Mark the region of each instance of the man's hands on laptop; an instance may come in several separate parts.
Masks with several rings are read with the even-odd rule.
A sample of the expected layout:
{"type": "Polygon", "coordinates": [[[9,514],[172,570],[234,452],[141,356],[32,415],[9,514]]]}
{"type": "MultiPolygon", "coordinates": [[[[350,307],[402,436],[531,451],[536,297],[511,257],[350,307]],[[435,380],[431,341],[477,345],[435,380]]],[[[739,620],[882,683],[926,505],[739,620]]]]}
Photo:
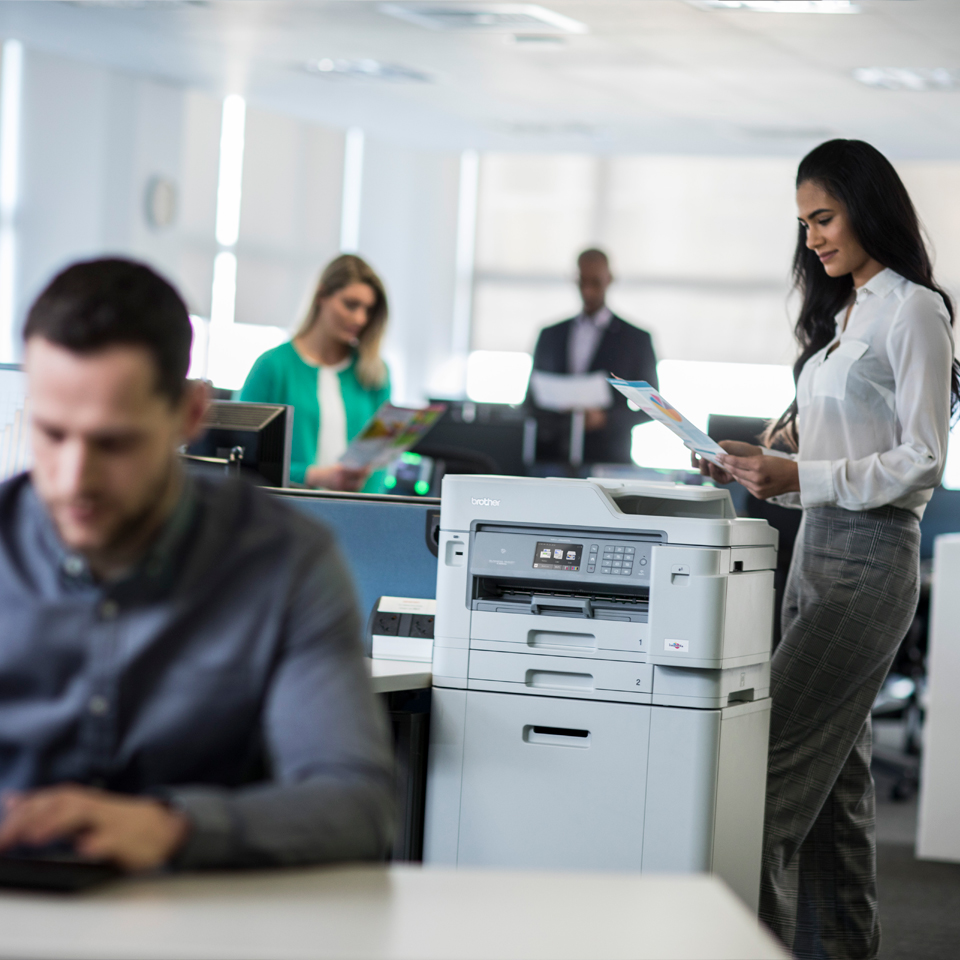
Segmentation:
{"type": "Polygon", "coordinates": [[[8,793],[3,796],[0,826],[0,854],[14,847],[41,847],[63,840],[71,841],[77,853],[95,860],[110,860],[130,872],[150,870],[166,864],[183,844],[189,831],[189,822],[183,814],[152,798],[123,796],[77,785],[64,785],[22,793],[8,793]]]}

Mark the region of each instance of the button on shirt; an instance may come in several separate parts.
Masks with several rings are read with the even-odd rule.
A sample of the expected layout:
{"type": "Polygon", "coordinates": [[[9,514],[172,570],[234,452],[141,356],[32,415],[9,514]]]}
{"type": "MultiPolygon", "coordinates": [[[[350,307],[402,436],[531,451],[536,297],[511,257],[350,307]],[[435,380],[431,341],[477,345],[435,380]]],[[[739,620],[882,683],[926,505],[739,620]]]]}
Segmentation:
{"type": "Polygon", "coordinates": [[[799,449],[797,456],[801,492],[775,498],[775,502],[791,506],[836,505],[849,510],[867,510],[890,504],[921,515],[942,475],[946,457],[950,414],[950,379],[955,344],[948,314],[940,295],[885,269],[857,290],[845,328],[846,307],[836,316],[837,334],[832,343],[815,354],[805,363],[797,385],[799,449]]]}
{"type": "Polygon", "coordinates": [[[198,478],[188,483],[173,516],[140,566],[122,581],[97,584],[82,558],[66,553],[26,474],[0,485],[0,790],[23,790],[65,782],[97,785],[114,792],[161,795],[187,814],[192,827],[177,862],[184,866],[229,866],[381,857],[391,833],[392,759],[384,721],[374,699],[364,665],[353,591],[329,532],[246,483],[198,478]]]}
{"type": "Polygon", "coordinates": [[[595,355],[601,339],[613,316],[611,311],[605,306],[592,315],[581,313],[574,321],[568,344],[568,365],[570,374],[582,374],[588,372],[592,360],[595,355]]]}

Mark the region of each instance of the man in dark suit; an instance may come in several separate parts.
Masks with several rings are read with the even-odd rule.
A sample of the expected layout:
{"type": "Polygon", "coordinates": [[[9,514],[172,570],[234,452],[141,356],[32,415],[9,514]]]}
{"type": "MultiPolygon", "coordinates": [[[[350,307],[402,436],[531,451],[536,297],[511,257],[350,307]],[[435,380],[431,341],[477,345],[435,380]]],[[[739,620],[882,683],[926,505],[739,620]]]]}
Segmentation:
{"type": "MultiPolygon", "coordinates": [[[[605,304],[606,292],[613,279],[606,254],[598,249],[587,249],[578,258],[578,283],[584,309],[578,316],[543,329],[539,335],[534,354],[533,370],[556,374],[581,374],[599,371],[631,380],[645,380],[657,387],[656,358],[650,334],[614,315],[605,304]]],[[[624,396],[613,390],[613,405],[606,409],[593,409],[585,411],[584,462],[631,462],[631,431],[633,426],[648,419],[645,414],[630,409],[624,396]]],[[[537,460],[544,462],[566,462],[570,455],[571,415],[537,408],[531,395],[528,401],[538,421],[537,460]]]]}

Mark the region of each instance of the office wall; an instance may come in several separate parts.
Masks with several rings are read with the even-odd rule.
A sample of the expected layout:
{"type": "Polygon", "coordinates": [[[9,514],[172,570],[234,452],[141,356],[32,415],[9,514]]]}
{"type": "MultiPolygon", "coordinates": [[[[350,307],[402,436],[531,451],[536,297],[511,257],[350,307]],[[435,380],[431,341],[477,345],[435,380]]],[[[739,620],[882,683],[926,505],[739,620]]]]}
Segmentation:
{"type": "Polygon", "coordinates": [[[117,253],[144,259],[178,283],[192,312],[209,312],[218,155],[220,103],[217,99],[160,82],[141,79],[28,49],[24,56],[20,151],[20,186],[17,219],[16,317],[20,323],[31,301],[54,272],[78,258],[117,253]],[[170,227],[151,227],[145,211],[147,185],[158,176],[177,185],[177,215],[170,227]]]}

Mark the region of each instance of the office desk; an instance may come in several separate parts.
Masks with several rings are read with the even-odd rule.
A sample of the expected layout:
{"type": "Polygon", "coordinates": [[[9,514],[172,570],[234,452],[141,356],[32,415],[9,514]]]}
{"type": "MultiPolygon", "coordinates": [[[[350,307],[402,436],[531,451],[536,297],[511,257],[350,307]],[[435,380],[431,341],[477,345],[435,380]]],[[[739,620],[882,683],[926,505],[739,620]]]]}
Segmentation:
{"type": "Polygon", "coordinates": [[[429,689],[432,684],[432,670],[431,663],[374,659],[365,657],[375,693],[383,694],[411,690],[429,689]]]}
{"type": "Polygon", "coordinates": [[[481,960],[590,957],[665,960],[749,960],[787,957],[729,890],[713,877],[461,871],[400,866],[368,866],[267,873],[200,875],[123,882],[76,898],[0,893],[0,957],[36,960],[307,960],[311,958],[432,958],[481,960]]]}

